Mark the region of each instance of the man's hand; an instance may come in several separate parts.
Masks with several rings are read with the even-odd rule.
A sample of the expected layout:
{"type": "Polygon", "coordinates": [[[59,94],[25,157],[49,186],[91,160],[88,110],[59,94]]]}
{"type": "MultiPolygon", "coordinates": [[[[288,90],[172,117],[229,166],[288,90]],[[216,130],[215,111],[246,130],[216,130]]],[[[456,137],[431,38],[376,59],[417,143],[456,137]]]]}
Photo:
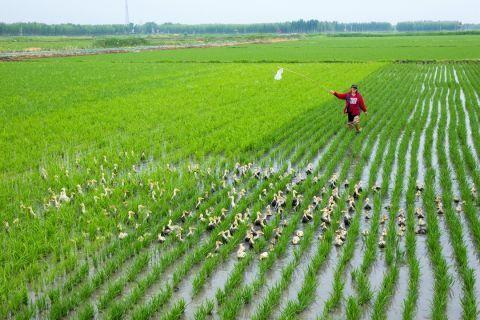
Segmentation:
{"type": "Polygon", "coordinates": [[[335,93],[335,91],[334,90],[330,90],[330,92],[333,96],[335,93]]]}

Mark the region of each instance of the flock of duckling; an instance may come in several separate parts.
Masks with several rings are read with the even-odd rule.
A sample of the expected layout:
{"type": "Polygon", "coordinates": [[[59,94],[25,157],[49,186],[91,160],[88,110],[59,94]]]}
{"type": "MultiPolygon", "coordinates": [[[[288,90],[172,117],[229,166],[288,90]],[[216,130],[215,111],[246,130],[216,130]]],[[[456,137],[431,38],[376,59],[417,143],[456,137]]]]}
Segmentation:
{"type": "MultiPolygon", "coordinates": [[[[427,232],[427,226],[423,209],[420,207],[415,207],[415,216],[417,219],[415,227],[415,233],[418,235],[425,235],[427,232]]],[[[404,236],[406,229],[406,218],[404,209],[400,208],[398,213],[396,216],[397,236],[402,237],[404,236]]],[[[442,215],[446,212],[445,211],[441,197],[438,194],[435,198],[435,206],[437,214],[442,215]]],[[[369,198],[366,198],[364,203],[365,217],[366,220],[371,219],[370,211],[372,209],[369,198]]],[[[381,233],[378,244],[379,248],[384,248],[386,244],[387,229],[384,227],[381,233]]],[[[458,213],[462,212],[462,205],[465,201],[461,201],[457,196],[453,200],[456,206],[454,210],[458,213]]],[[[416,197],[419,198],[424,190],[424,186],[417,181],[415,188],[416,197]]],[[[384,213],[381,217],[379,222],[382,226],[389,220],[388,215],[384,213]]],[[[477,196],[475,187],[472,187],[470,191],[473,198],[476,199],[477,196]]],[[[372,188],[372,192],[380,192],[380,187],[375,184],[372,188]]],[[[367,229],[361,232],[363,236],[367,236],[369,233],[367,229]]],[[[388,212],[390,209],[390,204],[384,207],[388,212]]]]}
{"type": "MultiPolygon", "coordinates": [[[[275,245],[281,236],[284,228],[288,225],[288,221],[284,219],[284,212],[287,205],[287,195],[291,193],[291,207],[294,212],[301,206],[304,201],[304,196],[296,191],[294,187],[305,181],[307,176],[313,174],[313,164],[309,163],[306,168],[305,171],[294,176],[291,182],[286,185],[286,192],[280,191],[274,194],[273,198],[266,208],[265,213],[257,212],[254,221],[249,225],[248,230],[244,239],[245,243],[240,244],[236,253],[238,259],[242,259],[246,257],[247,253],[247,244],[250,249],[255,245],[255,241],[264,235],[263,230],[268,223],[268,219],[274,215],[280,215],[281,221],[280,226],[273,229],[273,236],[269,243],[268,250],[260,253],[259,258],[261,260],[268,258],[269,252],[273,251],[275,245]]],[[[303,212],[301,219],[302,223],[308,223],[314,220],[314,216],[317,212],[321,213],[321,228],[323,232],[332,224],[332,214],[338,205],[340,198],[338,182],[338,174],[334,173],[328,181],[328,186],[331,190],[326,206],[319,210],[317,210],[321,204],[327,192],[327,186],[322,187],[318,195],[314,195],[312,201],[303,212]]],[[[360,195],[362,190],[360,183],[355,185],[353,194],[348,199],[348,208],[342,212],[343,218],[338,228],[335,232],[335,245],[342,246],[346,238],[347,230],[351,223],[352,219],[352,213],[356,212],[355,205],[355,201],[360,195]]],[[[291,239],[292,245],[298,245],[304,235],[303,230],[296,230],[291,239]]],[[[317,183],[319,179],[318,175],[312,178],[313,185],[317,183]]],[[[349,184],[346,180],[343,187],[348,188],[349,184]]],[[[322,235],[318,236],[321,240],[322,235]]],[[[262,194],[267,195],[263,191],[262,194]]]]}
{"type": "MultiPolygon", "coordinates": [[[[73,205],[78,203],[79,213],[83,215],[89,210],[88,205],[95,211],[99,211],[108,216],[118,216],[122,206],[127,213],[125,221],[136,229],[143,223],[149,220],[151,212],[145,205],[139,204],[134,210],[128,200],[133,196],[132,188],[142,191],[145,187],[152,202],[157,202],[162,196],[171,201],[176,198],[181,191],[180,188],[174,188],[170,195],[160,182],[151,180],[145,182],[139,174],[142,167],[146,166],[147,156],[142,152],[139,163],[132,165],[132,169],[120,172],[118,164],[110,164],[105,155],[102,162],[94,158],[93,162],[100,169],[97,177],[89,178],[82,184],[77,184],[71,191],[66,187],[62,187],[59,192],[55,192],[52,188],[48,188],[48,195],[43,202],[43,208],[34,208],[21,203],[20,208],[32,217],[39,218],[38,212],[45,214],[54,209],[58,210],[67,204],[73,205]],[[122,194],[122,205],[108,203],[114,192],[122,194]],[[93,201],[87,202],[86,194],[90,194],[93,201]],[[139,218],[143,216],[143,221],[139,218]]],[[[253,173],[259,168],[254,168],[252,162],[241,166],[238,162],[231,171],[226,169],[218,185],[212,183],[209,190],[197,199],[195,210],[199,209],[202,203],[218,190],[231,186],[227,196],[231,199],[230,204],[232,208],[248,193],[245,189],[237,190],[233,185],[237,184],[249,172],[253,173]]],[[[158,242],[164,242],[168,236],[172,235],[181,241],[194,234],[195,228],[189,226],[188,231],[184,231],[180,223],[175,224],[170,218],[168,223],[157,236],[158,242]]],[[[199,220],[207,224],[210,231],[225,218],[227,209],[221,209],[219,214],[214,214],[212,206],[199,215],[199,220]]],[[[212,175],[212,171],[209,167],[202,173],[198,164],[188,164],[188,172],[197,177],[201,174],[212,175]]],[[[128,229],[121,222],[117,222],[118,238],[122,240],[128,237],[128,229]]],[[[179,222],[185,222],[188,217],[192,215],[193,211],[183,211],[179,222]]],[[[45,181],[49,180],[49,175],[46,169],[40,168],[40,175],[45,181]]],[[[266,178],[274,172],[273,168],[261,169],[265,174],[262,178],[266,178]]],[[[173,172],[177,170],[175,166],[167,164],[167,172],[173,172]]],[[[61,175],[68,178],[70,174],[68,169],[62,169],[61,175]]],[[[233,228],[246,218],[236,217],[233,228]]],[[[135,155],[134,151],[130,153],[125,152],[124,159],[135,155]]],[[[139,237],[141,241],[150,236],[149,232],[139,237]]],[[[59,175],[54,175],[54,180],[57,184],[60,180],[59,175]]],[[[77,168],[81,170],[80,160],[76,159],[77,168]]],[[[96,239],[105,238],[106,234],[97,236],[96,239]]],[[[225,233],[222,238],[229,239],[229,234],[225,233]]],[[[91,173],[92,169],[86,168],[87,175],[91,173]]],[[[168,216],[172,216],[172,210],[168,210],[168,216]]],[[[15,218],[14,223],[19,223],[19,219],[15,218]]],[[[89,236],[83,232],[84,237],[89,236]]]]}
{"type": "MultiPolygon", "coordinates": [[[[276,192],[264,212],[258,211],[253,216],[248,208],[242,213],[237,213],[228,228],[217,233],[218,239],[215,244],[215,252],[219,252],[222,246],[230,241],[237,230],[243,225],[247,225],[247,230],[244,238],[245,242],[240,244],[237,251],[237,256],[240,260],[246,256],[247,246],[252,249],[257,239],[264,236],[264,229],[273,215],[280,215],[281,224],[273,230],[273,236],[269,243],[269,250],[261,253],[259,259],[266,259],[282,234],[283,228],[289,224],[284,217],[287,201],[287,196],[291,194],[291,207],[294,212],[304,203],[304,196],[294,188],[303,183],[314,171],[314,165],[310,162],[302,173],[291,168],[284,173],[282,177],[292,176],[291,182],[286,185],[285,192],[281,190],[276,192]]],[[[121,176],[117,164],[110,165],[109,171],[105,167],[109,164],[105,156],[101,162],[94,159],[94,163],[100,167],[99,179],[89,179],[83,184],[77,184],[73,190],[63,187],[57,193],[49,187],[48,195],[43,202],[43,210],[47,212],[53,209],[59,209],[64,205],[71,204],[89,192],[93,193],[93,199],[95,204],[102,200],[110,198],[118,187],[122,190],[124,207],[129,208],[127,201],[132,195],[128,189],[131,182],[143,188],[145,183],[140,179],[133,178],[134,174],[139,173],[142,165],[148,159],[143,152],[140,157],[140,164],[132,165],[132,170],[121,176]]],[[[244,188],[239,190],[235,188],[249,172],[255,179],[268,180],[276,172],[273,167],[262,168],[251,163],[245,164],[236,163],[233,170],[225,169],[218,184],[211,183],[209,190],[197,198],[195,209],[183,212],[178,222],[170,220],[157,235],[158,242],[165,242],[168,236],[174,236],[179,242],[194,235],[197,228],[191,226],[185,231],[181,225],[197,211],[209,196],[230,185],[228,196],[231,209],[235,208],[238,202],[248,194],[244,188]]],[[[321,213],[321,228],[323,232],[332,224],[332,214],[337,206],[340,198],[338,182],[338,174],[334,173],[328,181],[328,185],[322,187],[318,195],[314,195],[312,201],[303,212],[301,220],[305,224],[313,221],[316,211],[321,213]],[[327,186],[332,191],[324,208],[317,210],[327,192],[327,186]]],[[[346,239],[347,232],[352,220],[352,216],[356,211],[355,203],[362,191],[361,181],[354,186],[352,194],[347,196],[347,209],[342,211],[343,217],[335,233],[334,246],[342,246],[346,239]]],[[[206,225],[207,230],[212,231],[226,219],[229,209],[223,207],[217,214],[211,206],[198,214],[198,220],[206,225]]],[[[172,200],[182,191],[177,187],[169,194],[158,181],[148,180],[145,184],[150,199],[155,202],[160,198],[165,196],[172,200]]],[[[127,223],[131,222],[136,230],[141,224],[139,217],[143,217],[143,223],[149,220],[151,212],[146,206],[139,204],[135,210],[126,210],[128,218],[127,223]]],[[[419,207],[415,209],[416,222],[415,233],[420,235],[428,233],[423,209],[419,207]]],[[[404,210],[400,209],[396,217],[397,235],[403,237],[406,227],[406,219],[404,210]]],[[[114,203],[101,210],[106,215],[117,215],[119,209],[114,203]]],[[[117,226],[119,240],[128,237],[128,229],[119,222],[117,226]]],[[[365,220],[371,219],[371,209],[370,198],[365,198],[364,203],[365,220]]],[[[435,196],[436,212],[441,215],[445,212],[441,196],[435,196]]],[[[292,245],[300,244],[304,231],[296,230],[291,240],[292,245]]],[[[202,173],[198,164],[190,164],[187,171],[197,177],[202,173]]],[[[385,248],[387,231],[384,226],[377,246],[385,248]]],[[[36,218],[37,214],[32,207],[21,204],[21,209],[36,218]]],[[[463,202],[455,196],[456,211],[461,213],[463,202]]],[[[415,189],[418,198],[424,190],[424,186],[417,182],[415,189]]],[[[81,214],[85,214],[88,209],[86,203],[82,202],[78,206],[81,214]]],[[[259,201],[268,196],[268,190],[264,188],[259,195],[259,201]]],[[[45,181],[49,178],[47,171],[42,168],[39,173],[45,181]]],[[[388,218],[387,214],[382,214],[379,224],[384,225],[388,218]]],[[[167,163],[167,171],[175,172],[177,168],[167,163]]],[[[372,192],[377,193],[381,188],[376,183],[372,188],[372,192]]],[[[478,193],[473,186],[470,192],[475,199],[478,193]]],[[[146,233],[138,238],[142,241],[151,234],[146,233]]],[[[343,184],[346,191],[350,185],[347,179],[343,184]]],[[[315,175],[312,180],[315,185],[320,178],[315,175]]],[[[206,174],[211,175],[213,170],[206,168],[206,174]]],[[[65,169],[63,173],[67,178],[70,172],[65,169]]],[[[17,217],[12,223],[17,225],[19,221],[17,217]]],[[[363,230],[362,235],[368,235],[368,230],[363,230]]],[[[271,182],[268,187],[272,191],[274,187],[271,182]]],[[[8,222],[4,222],[8,231],[9,226],[8,222]]],[[[54,180],[59,181],[57,174],[54,180]]],[[[389,205],[384,208],[389,210],[389,205]]],[[[171,209],[168,214],[172,214],[171,209]]]]}
{"type": "MultiPolygon", "coordinates": [[[[362,191],[361,182],[354,184],[353,193],[347,197],[346,202],[347,202],[347,206],[346,210],[342,210],[342,217],[341,222],[335,232],[334,245],[338,247],[342,246],[346,240],[347,232],[351,224],[353,217],[353,215],[356,211],[356,201],[359,197],[362,191]]],[[[322,229],[325,230],[331,222],[331,215],[337,206],[340,199],[339,190],[337,183],[338,177],[335,173],[329,180],[329,185],[332,189],[332,193],[328,201],[327,207],[322,210],[322,229]]],[[[345,180],[343,184],[346,191],[350,184],[348,180],[345,180]]]]}
{"type": "MultiPolygon", "coordinates": [[[[287,196],[291,193],[291,209],[296,212],[303,202],[305,198],[294,188],[306,180],[306,176],[313,173],[313,164],[309,163],[306,168],[304,173],[301,172],[295,175],[295,170],[289,169],[284,177],[287,175],[293,175],[291,182],[287,183],[285,192],[281,190],[277,191],[270,202],[266,207],[265,212],[258,211],[253,222],[249,224],[244,240],[250,249],[254,247],[256,240],[264,236],[264,228],[268,225],[268,221],[275,215],[279,216],[281,220],[280,225],[273,229],[273,236],[269,242],[268,250],[260,253],[259,258],[261,260],[268,258],[269,252],[273,251],[275,246],[282,235],[284,227],[288,226],[288,222],[285,218],[285,210],[287,206],[287,196]]],[[[306,223],[313,220],[313,212],[321,202],[321,198],[315,196],[312,202],[304,211],[302,217],[302,222],[306,223]]],[[[291,240],[292,245],[298,245],[304,235],[303,230],[296,230],[291,240]]],[[[268,179],[268,175],[272,170],[263,170],[265,171],[256,170],[253,175],[258,179],[268,179]]],[[[247,256],[245,244],[241,243],[236,253],[238,259],[242,259],[247,256]]],[[[263,189],[260,195],[260,201],[267,195],[267,190],[263,189]]],[[[318,177],[314,177],[314,182],[318,181],[318,177]]]]}
{"type": "MultiPolygon", "coordinates": [[[[286,194],[281,190],[277,191],[274,195],[269,205],[266,206],[265,212],[259,211],[253,215],[248,207],[244,213],[237,213],[233,222],[226,230],[220,231],[218,235],[220,239],[215,242],[215,253],[209,253],[206,257],[211,257],[220,251],[223,245],[228,243],[241,225],[248,225],[244,239],[249,248],[253,248],[255,244],[256,240],[264,236],[264,229],[273,215],[278,214],[282,220],[280,226],[273,230],[274,236],[270,241],[269,247],[269,251],[262,252],[258,257],[262,260],[268,257],[269,252],[273,250],[274,246],[280,237],[284,227],[288,225],[288,221],[284,218],[284,214],[287,203],[287,195],[292,193],[292,209],[296,211],[303,201],[303,196],[293,188],[307,179],[301,174],[295,175],[295,169],[290,169],[282,175],[284,178],[290,175],[294,175],[291,182],[286,185],[286,194]]],[[[275,171],[273,167],[263,169],[250,165],[244,166],[236,165],[235,171],[236,175],[244,175],[250,170],[256,179],[268,180],[275,171]]],[[[222,222],[225,217],[226,209],[223,210],[220,216],[208,216],[208,225],[207,230],[212,230],[222,222]]],[[[245,245],[241,243],[237,251],[237,256],[240,260],[247,255],[245,245]]],[[[291,243],[298,244],[304,233],[297,229],[291,243]]],[[[304,217],[308,217],[309,222],[313,217],[308,214],[315,207],[311,204],[308,209],[304,212],[304,217]]],[[[261,201],[268,195],[268,189],[263,189],[258,196],[261,201]]],[[[231,200],[231,208],[235,207],[235,196],[229,192],[228,196],[231,200]]],[[[305,170],[306,175],[311,174],[314,170],[310,163],[305,170]]],[[[242,190],[237,194],[239,200],[246,194],[246,190],[242,190]]],[[[271,182],[267,188],[273,190],[274,186],[271,182]]],[[[200,216],[200,220],[206,217],[200,216]]],[[[223,177],[226,179],[226,172],[223,177]]],[[[233,181],[236,181],[234,176],[233,181]]]]}
{"type": "MultiPolygon", "coordinates": [[[[60,209],[62,205],[74,203],[77,197],[82,196],[88,192],[93,193],[94,203],[107,199],[120,187],[123,195],[123,204],[127,211],[127,224],[132,224],[136,230],[144,222],[149,221],[151,212],[145,205],[138,205],[136,210],[130,209],[127,201],[132,195],[128,188],[130,183],[135,183],[144,188],[144,182],[140,179],[132,179],[133,175],[140,172],[141,165],[132,165],[132,172],[127,172],[126,177],[120,179],[118,165],[114,164],[107,177],[107,171],[104,167],[108,162],[105,156],[104,162],[100,164],[100,179],[88,179],[84,185],[77,184],[74,191],[69,191],[64,187],[57,193],[49,188],[49,195],[44,201],[44,210],[60,209]]],[[[228,243],[240,226],[248,224],[245,241],[252,248],[256,240],[264,235],[263,230],[267,224],[267,220],[275,214],[279,214],[282,220],[281,225],[273,230],[274,235],[270,242],[269,251],[272,251],[284,228],[288,223],[284,216],[287,200],[287,195],[291,194],[291,207],[295,212],[302,204],[305,198],[294,188],[306,180],[306,176],[313,174],[313,164],[309,163],[304,171],[297,174],[294,169],[289,169],[283,176],[293,175],[292,181],[286,185],[286,191],[277,191],[264,213],[259,210],[251,220],[252,215],[248,207],[244,213],[237,213],[233,221],[227,229],[217,233],[218,239],[215,244],[215,252],[219,251],[224,244],[228,243]]],[[[204,195],[197,198],[195,210],[184,210],[178,222],[174,222],[171,218],[156,237],[157,241],[161,243],[166,241],[168,237],[174,237],[179,241],[183,241],[194,234],[197,228],[191,226],[185,231],[182,225],[212,194],[230,184],[233,185],[228,192],[231,210],[248,192],[244,189],[238,190],[233,186],[238,184],[242,178],[250,172],[257,179],[268,180],[275,172],[274,168],[259,168],[250,163],[243,165],[237,163],[232,171],[225,169],[219,185],[212,183],[209,191],[205,191],[204,195]]],[[[331,215],[340,197],[337,185],[338,175],[334,174],[327,182],[332,190],[326,207],[322,209],[321,226],[324,231],[331,223],[331,215]]],[[[203,212],[197,213],[200,223],[205,223],[207,230],[212,231],[227,217],[228,208],[222,208],[217,214],[211,206],[203,212]]],[[[345,241],[346,231],[352,218],[351,214],[354,207],[354,200],[358,198],[361,188],[356,186],[353,196],[349,200],[349,209],[344,212],[343,223],[336,231],[336,244],[341,245],[345,241]]],[[[158,181],[148,180],[145,184],[150,199],[155,202],[160,198],[165,196],[170,200],[175,199],[181,191],[180,188],[173,188],[170,196],[158,181]]],[[[312,201],[304,211],[301,220],[304,224],[313,221],[314,214],[327,191],[327,187],[322,187],[320,194],[314,196],[312,201]]],[[[118,221],[118,239],[122,240],[129,236],[128,228],[118,221]]],[[[111,204],[101,211],[106,215],[117,215],[120,210],[116,205],[111,204]]],[[[296,230],[291,240],[292,245],[299,245],[304,231],[296,230]]],[[[194,164],[188,166],[188,172],[198,176],[200,171],[199,166],[194,164]]],[[[245,244],[240,245],[237,254],[238,258],[245,257],[245,244]]],[[[85,202],[79,203],[80,213],[85,214],[88,210],[85,202]]],[[[148,232],[138,237],[138,241],[143,241],[152,235],[148,232]]],[[[27,207],[22,204],[21,208],[36,216],[32,207],[27,207]]],[[[168,172],[175,172],[176,168],[168,163],[167,168],[168,172]]],[[[258,197],[267,197],[268,191],[264,188],[258,197]]],[[[268,258],[268,251],[260,253],[260,259],[268,258]]],[[[49,178],[46,170],[42,169],[41,174],[44,179],[49,178]]],[[[143,152],[139,160],[146,161],[146,157],[143,152]]],[[[319,177],[315,176],[312,181],[315,185],[318,181],[319,177]]],[[[273,189],[271,182],[268,189],[273,189]]],[[[172,216],[171,209],[167,215],[172,216]]],[[[207,170],[207,174],[211,174],[211,170],[207,170]]],[[[347,180],[344,187],[348,187],[347,180]]],[[[209,256],[215,255],[211,252],[209,256]]]]}

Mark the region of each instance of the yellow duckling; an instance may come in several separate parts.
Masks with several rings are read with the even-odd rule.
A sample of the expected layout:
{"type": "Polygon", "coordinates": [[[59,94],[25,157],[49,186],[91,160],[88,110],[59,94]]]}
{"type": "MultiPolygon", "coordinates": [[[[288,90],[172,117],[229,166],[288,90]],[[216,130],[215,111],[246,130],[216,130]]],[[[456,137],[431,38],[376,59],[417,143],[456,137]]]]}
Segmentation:
{"type": "Polygon", "coordinates": [[[243,244],[241,244],[240,243],[239,248],[237,251],[237,257],[238,259],[242,259],[246,257],[246,255],[245,248],[243,244]]]}
{"type": "Polygon", "coordinates": [[[293,245],[297,245],[300,241],[300,237],[299,237],[295,235],[292,239],[292,243],[293,245]]]}
{"type": "Polygon", "coordinates": [[[385,248],[386,246],[386,242],[383,236],[381,237],[380,238],[378,244],[379,248],[385,248]]]}
{"type": "Polygon", "coordinates": [[[263,260],[268,258],[268,252],[262,252],[259,257],[260,260],[263,260]]]}
{"type": "Polygon", "coordinates": [[[335,246],[339,247],[343,245],[344,243],[344,242],[340,236],[336,236],[334,242],[335,246]]]}

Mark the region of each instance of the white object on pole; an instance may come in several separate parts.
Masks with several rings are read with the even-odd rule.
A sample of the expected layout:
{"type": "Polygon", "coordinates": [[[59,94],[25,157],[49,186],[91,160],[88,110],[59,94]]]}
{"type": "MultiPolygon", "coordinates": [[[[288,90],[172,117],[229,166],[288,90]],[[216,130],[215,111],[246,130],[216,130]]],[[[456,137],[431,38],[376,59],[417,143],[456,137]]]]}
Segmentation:
{"type": "Polygon", "coordinates": [[[274,78],[276,80],[280,80],[282,79],[283,69],[284,68],[280,68],[277,72],[274,78]]]}

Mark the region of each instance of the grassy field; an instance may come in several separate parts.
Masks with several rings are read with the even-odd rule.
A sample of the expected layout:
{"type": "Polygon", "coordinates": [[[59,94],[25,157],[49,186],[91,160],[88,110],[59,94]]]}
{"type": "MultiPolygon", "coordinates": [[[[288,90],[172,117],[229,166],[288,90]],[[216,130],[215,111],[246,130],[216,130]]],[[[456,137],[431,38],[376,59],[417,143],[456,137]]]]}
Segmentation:
{"type": "Polygon", "coordinates": [[[350,38],[317,37],[284,43],[31,60],[1,63],[0,140],[0,201],[2,228],[0,232],[0,318],[161,319],[270,319],[389,318],[477,319],[479,313],[480,273],[480,203],[477,191],[480,187],[480,63],[464,59],[478,59],[479,36],[416,36],[408,37],[350,38]],[[368,115],[362,115],[363,132],[357,135],[345,127],[343,104],[315,84],[287,71],[282,81],[272,80],[279,64],[331,88],[345,91],[352,82],[358,83],[368,105],[368,115]],[[419,60],[407,63],[387,62],[405,59],[419,60]]]}

